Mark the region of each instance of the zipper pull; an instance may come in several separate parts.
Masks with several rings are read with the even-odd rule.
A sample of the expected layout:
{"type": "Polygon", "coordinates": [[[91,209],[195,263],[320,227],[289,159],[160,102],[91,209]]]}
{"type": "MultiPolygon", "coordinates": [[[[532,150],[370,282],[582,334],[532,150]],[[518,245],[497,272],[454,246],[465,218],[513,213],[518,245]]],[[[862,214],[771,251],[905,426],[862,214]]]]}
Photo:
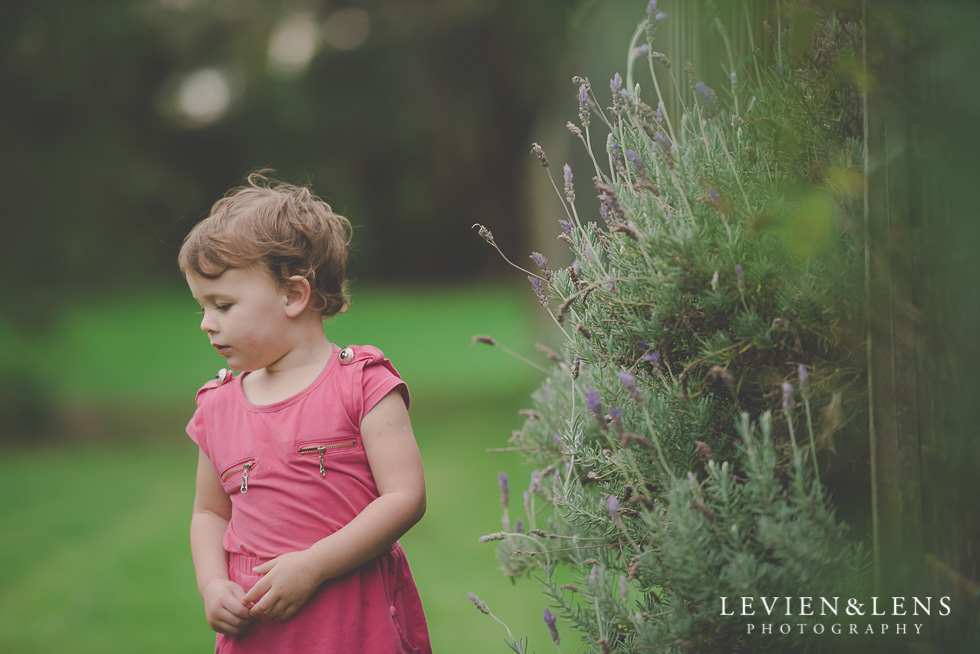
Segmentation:
{"type": "Polygon", "coordinates": [[[327,449],[325,445],[321,445],[316,448],[319,453],[319,470],[321,477],[325,477],[325,470],[323,458],[326,450],[327,449]]]}
{"type": "Polygon", "coordinates": [[[248,488],[248,471],[254,467],[254,462],[246,462],[243,467],[242,478],[242,483],[239,491],[243,494],[247,492],[248,488]]]}

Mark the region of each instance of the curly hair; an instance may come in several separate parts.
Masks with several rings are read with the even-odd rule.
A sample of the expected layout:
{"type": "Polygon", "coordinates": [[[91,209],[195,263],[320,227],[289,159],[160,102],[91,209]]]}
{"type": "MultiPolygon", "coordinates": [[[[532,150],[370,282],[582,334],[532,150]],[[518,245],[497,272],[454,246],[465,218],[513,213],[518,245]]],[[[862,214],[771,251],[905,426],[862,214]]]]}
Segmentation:
{"type": "Polygon", "coordinates": [[[207,279],[215,279],[231,268],[244,268],[256,264],[264,265],[277,284],[285,285],[291,276],[300,275],[310,283],[315,304],[324,319],[345,311],[349,305],[346,275],[347,248],[351,239],[351,224],[346,218],[334,212],[328,204],[313,194],[308,187],[292,185],[265,177],[269,171],[263,170],[248,175],[245,184],[230,191],[213,205],[208,217],[197,224],[184,239],[178,257],[178,265],[185,276],[190,272],[207,279]]]}

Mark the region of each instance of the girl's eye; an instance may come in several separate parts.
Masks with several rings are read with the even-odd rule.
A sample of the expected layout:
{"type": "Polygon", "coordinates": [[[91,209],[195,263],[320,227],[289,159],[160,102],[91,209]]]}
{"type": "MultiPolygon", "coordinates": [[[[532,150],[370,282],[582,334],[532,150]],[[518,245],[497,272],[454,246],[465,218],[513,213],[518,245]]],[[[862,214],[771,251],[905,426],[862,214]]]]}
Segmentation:
{"type": "Polygon", "coordinates": [[[220,305],[216,305],[216,307],[215,307],[218,311],[225,312],[231,307],[231,304],[224,304],[220,305]]]}

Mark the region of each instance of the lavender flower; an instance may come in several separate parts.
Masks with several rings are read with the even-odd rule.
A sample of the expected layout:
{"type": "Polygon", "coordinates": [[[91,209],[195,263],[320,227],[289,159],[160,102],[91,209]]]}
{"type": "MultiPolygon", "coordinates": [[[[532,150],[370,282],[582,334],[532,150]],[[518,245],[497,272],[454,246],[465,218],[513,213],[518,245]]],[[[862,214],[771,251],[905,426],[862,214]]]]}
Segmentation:
{"type": "Polygon", "coordinates": [[[653,136],[653,140],[656,146],[666,155],[670,155],[672,146],[672,143],[669,137],[663,132],[656,132],[653,136]]]}
{"type": "Polygon", "coordinates": [[[789,410],[793,405],[793,400],[794,390],[791,383],[784,381],[781,386],[782,390],[782,407],[784,411],[789,410]]]}
{"type": "Polygon", "coordinates": [[[618,73],[616,73],[610,83],[611,92],[614,97],[618,96],[623,89],[623,81],[621,75],[618,73]]]}
{"type": "Polygon", "coordinates": [[[661,21],[667,19],[667,14],[658,10],[658,4],[657,0],[650,0],[650,1],[646,9],[646,13],[648,17],[652,20],[661,21]]]}
{"type": "Polygon", "coordinates": [[[613,521],[618,524],[622,524],[622,518],[618,511],[620,504],[619,500],[615,495],[610,495],[606,503],[606,507],[613,521]]]}
{"type": "Polygon", "coordinates": [[[540,304],[545,307],[549,306],[543,283],[538,279],[529,275],[528,278],[537,297],[540,304]]]}
{"type": "Polygon", "coordinates": [[[606,424],[603,414],[603,410],[599,395],[597,391],[590,389],[586,394],[588,410],[592,413],[601,429],[606,429],[606,424]]]}
{"type": "Polygon", "coordinates": [[[633,49],[633,56],[637,57],[645,55],[649,53],[651,49],[649,44],[643,44],[633,49]]]}
{"type": "MultiPolygon", "coordinates": [[[[541,472],[537,470],[533,470],[530,474],[530,480],[529,491],[532,493],[540,491],[541,487],[541,472]]],[[[560,436],[556,434],[556,435],[560,441],[560,436]]]]}
{"type": "Polygon", "coordinates": [[[622,419],[623,417],[623,412],[616,408],[609,408],[609,415],[614,425],[618,431],[622,431],[624,427],[622,419]]]}
{"type": "Polygon", "coordinates": [[[615,162],[619,162],[621,158],[619,143],[612,139],[610,147],[612,158],[615,162]]]}
{"type": "Polygon", "coordinates": [[[740,264],[736,264],[735,269],[737,280],[737,284],[739,293],[742,293],[744,289],[744,275],[742,267],[740,264]]]}
{"type": "Polygon", "coordinates": [[[717,285],[719,280],[719,275],[718,271],[715,271],[712,277],[711,282],[711,287],[713,291],[717,289],[717,285]]]}
{"type": "Polygon", "coordinates": [[[476,607],[479,610],[483,613],[489,615],[490,613],[489,609],[485,602],[476,595],[471,592],[467,592],[467,597],[476,607]]]}
{"type": "Polygon", "coordinates": [[[572,169],[566,162],[563,169],[564,175],[564,190],[568,202],[573,203],[575,198],[572,169]]]}
{"type": "Polygon", "coordinates": [[[557,629],[557,617],[546,607],[543,612],[544,620],[549,629],[553,641],[557,646],[560,641],[559,635],[557,629]]]}
{"type": "Polygon", "coordinates": [[[703,110],[706,117],[710,118],[718,114],[721,108],[717,97],[714,91],[703,82],[698,81],[693,87],[702,105],[703,110]]]}
{"type": "Polygon", "coordinates": [[[568,221],[564,220],[559,220],[559,223],[565,234],[570,235],[572,230],[572,226],[568,221]]]}
{"type": "Polygon", "coordinates": [[[528,257],[533,260],[546,278],[551,281],[552,277],[552,273],[549,268],[547,260],[544,256],[537,252],[531,252],[533,253],[528,257]]]}
{"type": "Polygon", "coordinates": [[[592,585],[596,587],[598,580],[598,566],[594,564],[591,569],[589,576],[589,580],[592,585]]]}
{"type": "Polygon", "coordinates": [[[579,92],[578,96],[579,102],[579,116],[581,124],[586,128],[590,123],[591,106],[588,95],[588,87],[585,83],[579,86],[579,92]]]}
{"type": "Polygon", "coordinates": [[[641,402],[642,398],[641,393],[638,387],[636,378],[631,374],[626,372],[622,372],[618,374],[621,381],[627,390],[632,400],[638,404],[641,402]]]}
{"type": "Polygon", "coordinates": [[[809,374],[806,368],[803,364],[798,364],[798,375],[799,383],[801,391],[805,391],[808,390],[808,382],[809,374]]]}
{"type": "Polygon", "coordinates": [[[509,481],[508,477],[503,471],[498,474],[498,483],[501,493],[501,503],[504,508],[507,508],[509,501],[509,481]]]}
{"type": "Polygon", "coordinates": [[[619,580],[620,595],[621,599],[626,600],[628,593],[628,583],[625,575],[620,575],[619,580]]]}
{"type": "Polygon", "coordinates": [[[635,152],[627,151],[626,153],[626,157],[633,166],[638,173],[642,173],[643,169],[643,162],[641,157],[635,152]]]}
{"type": "Polygon", "coordinates": [[[515,523],[514,528],[514,532],[518,534],[523,534],[524,530],[524,526],[523,519],[518,519],[515,523]]]}

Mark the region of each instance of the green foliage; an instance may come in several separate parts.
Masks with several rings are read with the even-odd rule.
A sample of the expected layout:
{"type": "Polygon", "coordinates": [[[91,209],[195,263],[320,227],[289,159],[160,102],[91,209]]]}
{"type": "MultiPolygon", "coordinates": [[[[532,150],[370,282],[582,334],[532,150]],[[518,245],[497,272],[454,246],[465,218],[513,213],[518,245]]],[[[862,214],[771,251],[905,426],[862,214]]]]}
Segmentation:
{"type": "MultiPolygon", "coordinates": [[[[564,350],[537,391],[527,420],[510,441],[534,468],[525,501],[528,531],[509,528],[483,538],[501,541],[497,558],[505,576],[536,575],[552,606],[596,652],[648,650],[753,651],[811,644],[798,633],[761,640],[746,635],[747,623],[719,617],[720,598],[842,595],[858,587],[863,573],[861,548],[847,540],[820,478],[818,450],[832,450],[834,432],[842,426],[840,403],[860,407],[864,358],[858,341],[861,244],[855,226],[861,198],[860,144],[850,112],[860,113],[852,83],[831,60],[858,52],[859,25],[813,11],[773,32],[774,64],[767,66],[758,52],[751,75],[733,76],[729,94],[719,94],[693,78],[682,117],[673,119],[663,109],[660,80],[675,79],[654,46],[659,18],[649,17],[636,29],[625,81],[617,74],[611,83],[612,105],[604,110],[589,80],[580,78],[580,126],[569,123],[569,131],[585,145],[594,168],[600,222],[587,219],[581,175],[564,166],[564,191],[550,179],[566,210],[559,235],[576,258],[570,267],[552,271],[541,255],[531,255],[541,270],[528,274],[539,300],[564,334],[564,350]],[[648,69],[661,106],[646,105],[634,80],[637,64],[648,69]],[[594,128],[599,122],[609,130],[602,153],[596,154],[594,128]],[[802,28],[813,36],[800,48],[802,28]],[[818,422],[811,407],[826,406],[818,422]]],[[[550,175],[551,165],[540,145],[533,150],[550,175]]],[[[481,227],[481,236],[496,247],[490,232],[481,227]]]]}

